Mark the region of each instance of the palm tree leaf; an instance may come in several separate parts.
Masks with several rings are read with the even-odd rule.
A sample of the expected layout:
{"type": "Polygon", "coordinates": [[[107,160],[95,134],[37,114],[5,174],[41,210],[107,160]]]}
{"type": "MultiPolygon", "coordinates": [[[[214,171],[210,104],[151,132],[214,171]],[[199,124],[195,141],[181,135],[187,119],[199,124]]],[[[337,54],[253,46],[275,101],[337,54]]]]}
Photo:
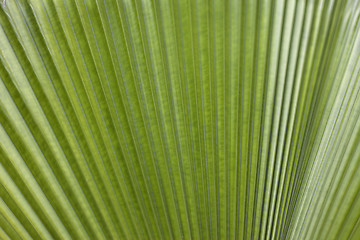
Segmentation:
{"type": "Polygon", "coordinates": [[[0,239],[297,239],[360,239],[360,232],[360,2],[356,0],[245,0],[241,1],[195,0],[7,0],[2,3],[0,13],[0,239]]]}

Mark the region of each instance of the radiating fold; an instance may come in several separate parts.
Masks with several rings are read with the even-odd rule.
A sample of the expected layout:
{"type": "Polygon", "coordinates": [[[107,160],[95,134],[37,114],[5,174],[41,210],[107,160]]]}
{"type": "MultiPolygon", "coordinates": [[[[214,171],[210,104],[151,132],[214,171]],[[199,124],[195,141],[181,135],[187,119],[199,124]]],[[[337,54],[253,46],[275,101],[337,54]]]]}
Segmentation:
{"type": "Polygon", "coordinates": [[[358,0],[244,0],[240,1],[200,0],[7,0],[0,8],[0,239],[293,239],[360,239],[360,219],[360,4],[358,0]]]}

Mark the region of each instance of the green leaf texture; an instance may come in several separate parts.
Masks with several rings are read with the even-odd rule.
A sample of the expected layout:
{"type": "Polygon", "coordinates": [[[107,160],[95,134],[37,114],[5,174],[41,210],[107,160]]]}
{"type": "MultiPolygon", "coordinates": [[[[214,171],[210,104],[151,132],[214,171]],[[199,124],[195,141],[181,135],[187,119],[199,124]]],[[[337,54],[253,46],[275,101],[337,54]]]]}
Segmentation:
{"type": "Polygon", "coordinates": [[[0,239],[60,239],[98,240],[119,239],[288,239],[331,240],[360,239],[360,0],[64,0],[5,0],[0,6],[0,239]]]}

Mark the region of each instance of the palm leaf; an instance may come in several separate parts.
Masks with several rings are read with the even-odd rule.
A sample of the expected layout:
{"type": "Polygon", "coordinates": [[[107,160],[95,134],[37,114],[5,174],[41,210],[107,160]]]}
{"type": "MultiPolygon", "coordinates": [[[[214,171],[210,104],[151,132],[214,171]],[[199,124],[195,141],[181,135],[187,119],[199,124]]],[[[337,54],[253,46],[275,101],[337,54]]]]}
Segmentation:
{"type": "Polygon", "coordinates": [[[360,17],[360,2],[356,0],[258,0],[228,1],[212,0],[8,0],[3,2],[0,14],[0,239],[297,239],[360,239],[360,17]]]}

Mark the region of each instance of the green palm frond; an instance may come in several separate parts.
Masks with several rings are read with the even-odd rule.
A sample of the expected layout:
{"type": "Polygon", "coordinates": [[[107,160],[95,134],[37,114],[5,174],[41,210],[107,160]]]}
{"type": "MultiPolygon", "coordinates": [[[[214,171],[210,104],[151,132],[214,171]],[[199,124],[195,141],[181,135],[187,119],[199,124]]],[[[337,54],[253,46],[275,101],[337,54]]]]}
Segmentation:
{"type": "Polygon", "coordinates": [[[95,239],[341,239],[360,240],[360,0],[116,0],[6,0],[0,9],[0,239],[95,239]]]}

